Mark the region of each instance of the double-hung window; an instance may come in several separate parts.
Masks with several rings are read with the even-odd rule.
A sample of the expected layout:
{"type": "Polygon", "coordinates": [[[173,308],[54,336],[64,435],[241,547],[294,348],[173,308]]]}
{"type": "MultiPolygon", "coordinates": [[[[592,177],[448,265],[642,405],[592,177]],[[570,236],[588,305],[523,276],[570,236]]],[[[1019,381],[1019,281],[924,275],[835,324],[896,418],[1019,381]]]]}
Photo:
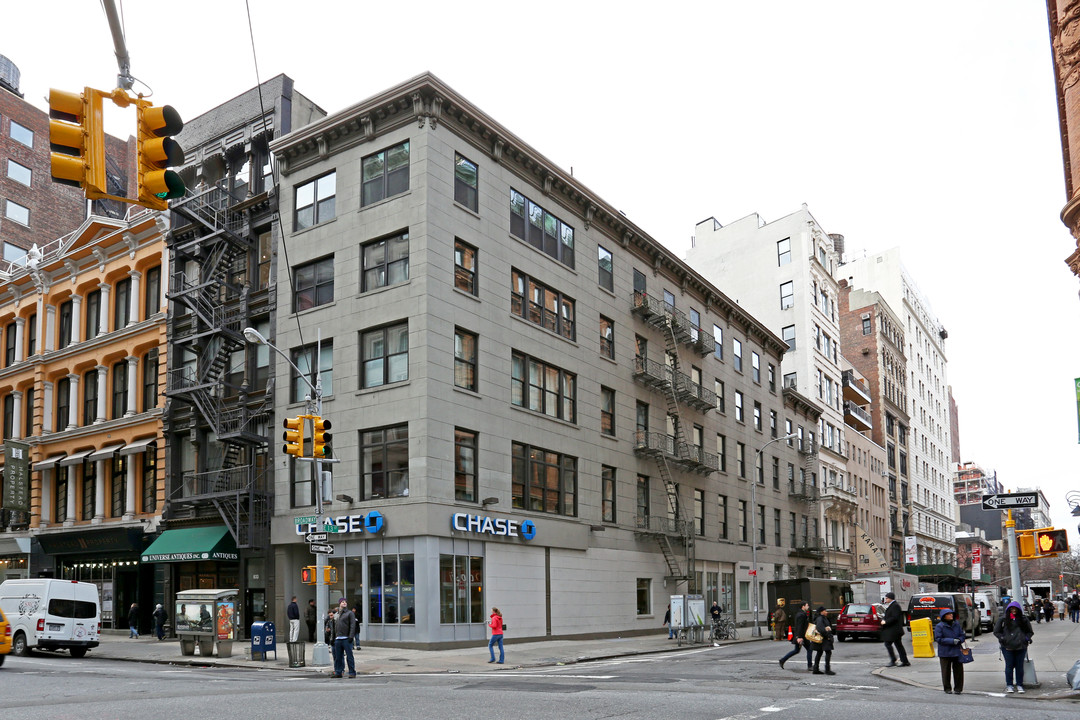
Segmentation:
{"type": "Polygon", "coordinates": [[[362,332],[360,336],[362,369],[361,388],[371,388],[408,380],[409,341],[407,323],[401,323],[362,332]]]}
{"type": "Polygon", "coordinates": [[[510,226],[511,234],[521,239],[570,268],[574,268],[574,229],[552,214],[517,191],[511,188],[511,209],[510,226]]]}
{"type": "Polygon", "coordinates": [[[336,172],[332,172],[296,187],[295,194],[295,230],[301,230],[335,218],[336,210],[336,172]]]}
{"type": "Polygon", "coordinates": [[[380,429],[361,431],[360,462],[361,477],[360,488],[362,500],[392,497],[407,497],[409,493],[409,465],[408,428],[407,424],[380,429]]]}
{"type": "Polygon", "coordinates": [[[600,286],[610,291],[614,291],[613,282],[613,257],[610,251],[601,246],[598,246],[598,260],[599,282],[600,286]]]}
{"type": "Polygon", "coordinates": [[[409,189],[409,178],[410,148],[409,141],[406,141],[363,158],[362,163],[362,199],[361,206],[365,207],[374,203],[404,192],[409,189]]]}
{"type": "Polygon", "coordinates": [[[472,295],[478,295],[477,270],[477,248],[470,245],[459,239],[455,239],[455,277],[454,281],[455,287],[472,295]]]}
{"type": "Polygon", "coordinates": [[[455,357],[454,380],[455,386],[472,391],[477,391],[477,335],[460,328],[455,328],[455,357]]]}
{"type": "Polygon", "coordinates": [[[514,350],[512,357],[511,397],[513,405],[531,410],[576,424],[576,375],[514,350]]]}
{"type": "Polygon", "coordinates": [[[559,292],[531,278],[520,271],[512,269],[511,309],[514,314],[570,340],[575,340],[575,301],[559,292]]]}
{"type": "Polygon", "coordinates": [[[794,301],[793,282],[791,281],[780,284],[780,308],[785,309],[793,307],[794,301]]]}
{"type": "Polygon", "coordinates": [[[474,212],[478,212],[478,165],[455,152],[455,201],[474,212]]]}
{"type": "Polygon", "coordinates": [[[390,237],[377,240],[364,244],[361,249],[362,263],[362,292],[405,282],[409,279],[409,235],[407,231],[390,237]]]}
{"type": "Polygon", "coordinates": [[[569,516],[577,516],[577,458],[518,442],[512,442],[512,508],[569,516]]]}
{"type": "Polygon", "coordinates": [[[334,298],[334,260],[333,255],[296,267],[294,273],[295,288],[293,306],[293,312],[299,312],[333,302],[334,298]]]}
{"type": "Polygon", "coordinates": [[[291,383],[291,402],[302,402],[308,394],[314,395],[311,389],[321,381],[322,394],[324,398],[333,394],[333,340],[321,340],[321,356],[316,358],[320,344],[311,344],[292,350],[291,357],[293,364],[300,372],[293,371],[291,383]]]}

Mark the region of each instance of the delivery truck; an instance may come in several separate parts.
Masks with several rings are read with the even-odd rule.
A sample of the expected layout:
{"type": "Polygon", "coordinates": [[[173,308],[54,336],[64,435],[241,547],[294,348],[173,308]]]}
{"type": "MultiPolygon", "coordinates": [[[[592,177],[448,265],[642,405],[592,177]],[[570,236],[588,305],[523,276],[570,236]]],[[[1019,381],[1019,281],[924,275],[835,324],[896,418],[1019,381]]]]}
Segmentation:
{"type": "MultiPolygon", "coordinates": [[[[894,593],[901,608],[907,608],[910,600],[913,595],[921,591],[918,577],[912,574],[895,571],[887,571],[889,572],[861,575],[857,579],[861,581],[870,581],[876,583],[879,587],[879,592],[877,597],[873,599],[867,598],[865,602],[881,602],[885,594],[889,592],[894,593]]],[[[936,586],[931,590],[936,591],[936,586]]]]}

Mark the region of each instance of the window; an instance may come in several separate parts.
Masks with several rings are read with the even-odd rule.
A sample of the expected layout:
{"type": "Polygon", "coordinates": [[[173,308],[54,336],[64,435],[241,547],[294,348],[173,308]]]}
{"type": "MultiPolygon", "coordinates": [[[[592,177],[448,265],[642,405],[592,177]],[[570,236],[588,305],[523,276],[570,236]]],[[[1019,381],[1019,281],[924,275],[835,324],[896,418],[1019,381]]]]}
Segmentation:
{"type": "Polygon", "coordinates": [[[262,289],[268,287],[270,283],[270,278],[271,262],[274,254],[273,249],[272,234],[269,230],[258,234],[258,245],[257,250],[258,254],[257,267],[257,289],[262,289]]]}
{"type": "Polygon", "coordinates": [[[734,369],[739,372],[742,372],[742,342],[736,339],[733,339],[733,359],[734,369]]]}
{"type": "Polygon", "coordinates": [[[747,477],[746,472],[746,462],[745,464],[746,447],[744,443],[738,442],[736,450],[737,450],[736,459],[739,477],[744,479],[747,477]]]}
{"type": "Polygon", "coordinates": [[[616,469],[610,466],[602,465],[601,470],[602,506],[602,522],[616,522],[616,469]]]}
{"type": "Polygon", "coordinates": [[[10,137],[20,143],[32,148],[33,147],[34,133],[28,128],[11,119],[9,130],[10,137]]]}
{"type": "Polygon", "coordinates": [[[740,542],[748,542],[748,530],[747,526],[748,522],[747,511],[747,500],[738,500],[738,507],[739,537],[740,542]]]}
{"type": "Polygon", "coordinates": [[[510,228],[511,234],[521,239],[570,268],[574,268],[574,229],[515,190],[511,189],[510,203],[511,207],[510,228]]]}
{"type": "Polygon", "coordinates": [[[67,520],[67,496],[70,489],[68,486],[69,470],[68,466],[59,466],[55,468],[55,489],[54,518],[57,523],[61,523],[67,520]]]}
{"type": "Polygon", "coordinates": [[[781,510],[777,509],[774,509],[774,545],[781,546],[782,542],[782,529],[781,510]]]}
{"type": "Polygon", "coordinates": [[[29,226],[29,209],[9,199],[5,203],[5,213],[6,217],[25,226],[29,226]]]}
{"type": "Polygon", "coordinates": [[[17,323],[11,323],[6,327],[5,338],[5,367],[10,367],[15,363],[17,342],[17,323]]]}
{"type": "Polygon", "coordinates": [[[147,412],[157,407],[158,401],[158,375],[159,371],[158,362],[158,348],[153,348],[146,354],[143,364],[143,396],[142,411],[147,412]]]}
{"type": "Polygon", "coordinates": [[[512,447],[512,507],[567,516],[576,516],[577,478],[577,458],[521,443],[513,442],[512,447]]]}
{"type": "Polygon", "coordinates": [[[149,445],[141,455],[142,459],[142,512],[146,513],[155,512],[157,504],[157,478],[156,469],[157,461],[155,445],[149,445]]]}
{"type": "Polygon", "coordinates": [[[774,365],[770,363],[767,368],[767,378],[768,386],[771,391],[775,392],[776,386],[775,379],[776,381],[776,369],[774,365]]]}
{"type": "Polygon", "coordinates": [[[651,608],[651,578],[637,578],[636,583],[636,593],[637,615],[649,615],[652,613],[651,608]]]}
{"type": "Polygon", "coordinates": [[[719,325],[713,324],[714,346],[714,354],[716,358],[722,360],[723,358],[723,330],[719,325]]]}
{"type": "Polygon", "coordinates": [[[293,312],[299,312],[333,302],[334,298],[334,260],[333,255],[294,268],[294,278],[295,286],[293,302],[293,312]]]}
{"type": "Polygon", "coordinates": [[[695,489],[693,492],[694,518],[695,530],[699,536],[703,536],[705,533],[704,490],[695,489]]]}
{"type": "Polygon", "coordinates": [[[613,291],[613,257],[611,253],[601,246],[598,246],[598,255],[599,285],[609,291],[613,291]]]}
{"type": "Polygon", "coordinates": [[[10,159],[8,160],[7,175],[15,181],[30,187],[31,183],[32,174],[30,169],[10,159]]]}
{"type": "Polygon", "coordinates": [[[35,430],[34,417],[36,397],[35,388],[29,387],[24,392],[24,410],[25,418],[24,437],[28,438],[36,435],[35,430]]]}
{"type": "Polygon", "coordinates": [[[4,438],[11,438],[13,434],[13,430],[15,426],[14,407],[15,396],[11,393],[4,395],[3,406],[3,434],[4,438]]]}
{"type": "Polygon", "coordinates": [[[775,457],[772,457],[772,479],[773,489],[780,489],[780,479],[779,458],[775,457]]]}
{"type": "Polygon", "coordinates": [[[785,309],[793,307],[794,303],[793,286],[793,282],[791,281],[780,284],[780,305],[781,309],[785,309]]]}
{"type": "Polygon", "coordinates": [[[790,238],[786,238],[777,242],[778,266],[783,266],[789,264],[791,261],[791,255],[790,238]]]}
{"type": "Polygon", "coordinates": [[[601,387],[601,431],[603,435],[615,436],[615,391],[609,388],[601,387]]]}
{"type": "Polygon", "coordinates": [[[459,328],[455,328],[455,361],[454,378],[455,386],[472,391],[477,391],[477,335],[459,328]]]}
{"type": "Polygon", "coordinates": [[[291,391],[292,402],[302,402],[308,394],[313,394],[308,384],[313,387],[317,385],[321,376],[323,398],[333,394],[333,345],[332,340],[324,340],[321,344],[321,355],[317,364],[316,361],[317,344],[311,344],[291,351],[292,361],[301,374],[297,374],[295,369],[292,374],[291,391]]]}
{"type": "Polygon", "coordinates": [[[765,514],[765,505],[758,505],[757,512],[757,523],[758,537],[757,541],[760,545],[764,545],[766,541],[765,514]]]}
{"type": "Polygon", "coordinates": [[[601,355],[610,359],[614,359],[615,355],[614,346],[614,324],[612,320],[601,315],[600,318],[600,351],[601,355]]]}
{"type": "Polygon", "coordinates": [[[334,219],[336,210],[336,171],[295,187],[295,230],[300,230],[334,219]]]}
{"type": "Polygon", "coordinates": [[[755,401],[753,405],[753,425],[755,430],[760,431],[762,430],[762,407],[760,403],[755,401]]]}
{"type": "Polygon", "coordinates": [[[454,281],[455,287],[475,296],[478,292],[478,286],[476,274],[477,270],[477,249],[459,239],[455,239],[455,277],[454,281]]]}
{"type": "Polygon", "coordinates": [[[361,431],[360,464],[362,476],[360,482],[360,491],[363,500],[392,497],[407,497],[409,493],[409,463],[408,430],[407,423],[396,426],[372,430],[361,431]]]}
{"type": "Polygon", "coordinates": [[[148,319],[161,310],[161,266],[155,266],[147,270],[145,274],[144,305],[144,314],[143,319],[148,319]]]}
{"type": "Polygon", "coordinates": [[[84,460],[81,465],[83,478],[82,485],[82,520],[90,520],[94,517],[96,489],[97,480],[96,476],[97,462],[95,461],[84,460]]]}
{"type": "Polygon", "coordinates": [[[440,555],[439,560],[440,588],[440,623],[446,624],[461,623],[484,623],[485,613],[482,590],[484,584],[483,557],[440,555]]]}
{"type": "Polygon", "coordinates": [[[512,269],[511,309],[514,314],[570,340],[575,340],[575,301],[552,289],[534,280],[518,270],[512,269]]]}
{"type": "Polygon", "coordinates": [[[770,434],[772,438],[778,438],[778,413],[774,410],[769,411],[770,416],[770,420],[769,424],[770,430],[770,434]]]}
{"type": "Polygon", "coordinates": [[[415,624],[415,569],[414,556],[410,554],[400,555],[368,555],[368,622],[374,624],[415,624]]]}
{"type": "Polygon", "coordinates": [[[725,412],[725,399],[724,395],[725,391],[724,383],[718,379],[714,379],[714,393],[716,396],[716,410],[720,412],[725,412]]]}
{"type": "Polygon", "coordinates": [[[739,422],[744,422],[743,395],[742,391],[735,391],[735,419],[739,422]]]}
{"type": "Polygon", "coordinates": [[[478,212],[478,166],[461,155],[455,152],[455,201],[474,212],[478,212]]]}
{"type": "Polygon", "coordinates": [[[727,471],[726,462],[726,436],[719,434],[716,437],[716,448],[718,459],[718,466],[721,471],[725,472],[727,471]]]}
{"type": "Polygon", "coordinates": [[[756,482],[760,485],[764,485],[764,459],[761,453],[756,453],[755,472],[755,476],[756,482]]]}
{"type": "Polygon", "coordinates": [[[782,328],[782,338],[788,345],[789,350],[796,350],[796,344],[795,325],[790,325],[782,328]]]}
{"type": "Polygon", "coordinates": [[[360,333],[362,371],[361,388],[370,388],[408,380],[408,323],[393,325],[360,333]]]}
{"type": "Polygon", "coordinates": [[[122,360],[113,365],[112,372],[113,391],[112,418],[114,419],[122,417],[126,411],[128,394],[127,371],[127,364],[126,360],[122,360]]]}
{"type": "MultiPolygon", "coordinates": [[[[100,290],[95,290],[85,295],[85,332],[84,336],[87,340],[92,339],[98,336],[100,327],[100,309],[101,294],[100,290]]],[[[36,323],[32,324],[36,327],[36,323]]]]}
{"type": "Polygon", "coordinates": [[[718,495],[718,514],[719,532],[718,537],[721,539],[728,539],[728,498],[723,495],[718,495]]]}
{"type": "Polygon", "coordinates": [[[113,455],[111,463],[106,463],[107,468],[111,467],[112,476],[111,511],[111,517],[117,518],[122,516],[125,510],[127,481],[126,464],[130,456],[113,455]]]}
{"type": "Polygon", "coordinates": [[[361,206],[364,207],[409,190],[409,140],[399,144],[363,158],[362,163],[362,199],[361,206]]]}
{"type": "Polygon", "coordinates": [[[788,373],[783,376],[783,387],[788,388],[797,389],[797,373],[788,373]]]}
{"type": "Polygon", "coordinates": [[[871,318],[868,313],[866,316],[862,317],[862,333],[864,336],[872,334],[872,322],[871,318]]]}
{"type": "Polygon", "coordinates": [[[648,528],[650,509],[650,500],[649,477],[644,475],[637,475],[636,490],[636,504],[635,515],[637,528],[648,528]]]}
{"type": "Polygon", "coordinates": [[[409,235],[407,231],[394,236],[370,242],[361,246],[362,268],[362,292],[406,282],[409,278],[409,235]]]}
{"type": "Polygon", "coordinates": [[[512,372],[511,385],[513,405],[538,412],[570,422],[576,422],[576,375],[515,351],[512,354],[512,372]]]}
{"type": "Polygon", "coordinates": [[[114,310],[114,322],[113,327],[115,331],[126,327],[131,319],[130,311],[131,289],[131,279],[127,278],[117,282],[115,287],[114,310]]]}
{"type": "Polygon", "coordinates": [[[635,298],[646,295],[647,284],[646,277],[642,272],[635,268],[632,270],[632,280],[633,290],[635,298]]]}
{"type": "Polygon", "coordinates": [[[692,342],[696,343],[699,341],[701,320],[700,312],[693,308],[689,308],[690,332],[692,342]]]}
{"type": "Polygon", "coordinates": [[[477,433],[460,428],[455,428],[455,501],[477,502],[477,433]]]}
{"type": "Polygon", "coordinates": [[[760,355],[756,351],[752,351],[751,354],[752,378],[753,381],[760,384],[761,378],[760,355]]]}
{"type": "Polygon", "coordinates": [[[82,379],[83,395],[83,404],[82,425],[87,426],[93,424],[97,418],[98,394],[98,369],[91,369],[84,374],[82,379]]]}

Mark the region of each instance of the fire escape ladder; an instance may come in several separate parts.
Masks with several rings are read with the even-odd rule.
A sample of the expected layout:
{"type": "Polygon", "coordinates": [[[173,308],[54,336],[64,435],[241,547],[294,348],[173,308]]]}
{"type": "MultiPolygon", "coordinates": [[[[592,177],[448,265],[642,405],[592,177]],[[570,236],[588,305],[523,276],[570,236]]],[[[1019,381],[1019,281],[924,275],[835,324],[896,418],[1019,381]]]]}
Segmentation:
{"type": "MultiPolygon", "coordinates": [[[[680,534],[687,558],[687,566],[684,572],[679,566],[678,559],[672,551],[669,535],[661,535],[661,547],[672,573],[671,577],[676,580],[686,580],[693,584],[694,551],[694,537],[692,525],[682,517],[677,486],[672,477],[667,458],[667,453],[662,452],[657,459],[668,500],[669,515],[674,519],[676,533],[680,534]]],[[[674,431],[672,453],[677,459],[688,455],[688,448],[683,435],[683,424],[678,404],[676,385],[679,374],[678,341],[675,326],[677,321],[673,308],[664,308],[671,311],[667,315],[665,338],[668,355],[671,359],[672,382],[668,384],[666,398],[669,417],[673,418],[674,431]]]]}

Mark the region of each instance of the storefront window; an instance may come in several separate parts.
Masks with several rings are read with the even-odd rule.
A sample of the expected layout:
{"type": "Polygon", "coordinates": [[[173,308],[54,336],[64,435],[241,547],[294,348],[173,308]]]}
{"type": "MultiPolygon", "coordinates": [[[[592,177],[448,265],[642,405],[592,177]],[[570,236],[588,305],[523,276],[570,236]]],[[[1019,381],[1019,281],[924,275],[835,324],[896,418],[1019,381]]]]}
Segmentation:
{"type": "Polygon", "coordinates": [[[369,557],[368,622],[372,624],[415,624],[415,612],[414,561],[411,555],[390,555],[369,557]]]}
{"type": "Polygon", "coordinates": [[[456,623],[477,623],[484,622],[483,588],[483,557],[440,555],[440,622],[445,624],[456,623]]]}

